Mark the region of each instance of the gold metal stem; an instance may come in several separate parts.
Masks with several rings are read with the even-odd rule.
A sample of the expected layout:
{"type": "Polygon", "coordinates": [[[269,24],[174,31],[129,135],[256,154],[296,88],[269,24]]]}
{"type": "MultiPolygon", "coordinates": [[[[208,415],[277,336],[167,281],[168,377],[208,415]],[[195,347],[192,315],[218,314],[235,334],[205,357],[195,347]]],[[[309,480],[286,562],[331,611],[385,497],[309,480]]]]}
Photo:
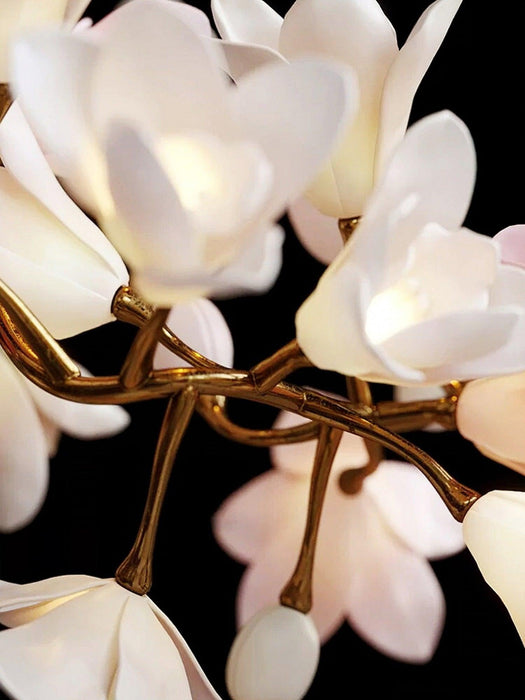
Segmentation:
{"type": "Polygon", "coordinates": [[[140,526],[132,549],[116,571],[115,578],[120,585],[140,595],[146,594],[151,589],[154,547],[162,506],[174,460],[183,436],[193,413],[198,394],[189,386],[185,391],[169,401],[159,435],[152,471],[147,499],[140,526]]]}
{"type": "Polygon", "coordinates": [[[311,362],[304,354],[295,339],[252,368],[251,372],[255,385],[262,394],[270,390],[278,383],[296,369],[312,366],[311,362]]]}
{"type": "Polygon", "coordinates": [[[323,425],[320,431],[310,484],[310,489],[306,521],[303,538],[298,560],[294,571],[290,579],[281,592],[280,599],[281,604],[307,614],[312,606],[312,580],[316,545],[322,510],[332,464],[342,436],[342,432],[323,425]]]}
{"type": "Polygon", "coordinates": [[[10,91],[8,83],[0,83],[0,121],[2,120],[9,109],[13,101],[10,91]]]}
{"type": "Polygon", "coordinates": [[[123,387],[131,389],[141,386],[152,372],[154,355],[159,341],[160,334],[169,313],[169,308],[163,308],[155,311],[147,322],[139,329],[121,369],[120,380],[123,387]]]}

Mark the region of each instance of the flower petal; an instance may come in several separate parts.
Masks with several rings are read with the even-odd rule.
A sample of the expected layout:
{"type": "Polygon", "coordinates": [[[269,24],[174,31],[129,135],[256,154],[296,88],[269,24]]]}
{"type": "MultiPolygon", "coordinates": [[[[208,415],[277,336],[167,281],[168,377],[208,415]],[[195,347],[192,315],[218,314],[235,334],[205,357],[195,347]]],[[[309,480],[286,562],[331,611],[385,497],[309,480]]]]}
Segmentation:
{"type": "Polygon", "coordinates": [[[503,262],[521,267],[525,267],[525,225],[516,225],[507,227],[495,235],[492,239],[499,245],[501,252],[501,258],[503,262]]]}
{"type": "Polygon", "coordinates": [[[90,0],[68,0],[66,9],[65,18],[66,23],[74,24],[80,19],[90,3],[90,0]]]}
{"type": "Polygon", "coordinates": [[[24,385],[22,377],[2,352],[0,358],[0,531],[9,532],[24,527],[33,519],[41,507],[47,492],[48,484],[48,470],[47,443],[35,408],[24,385]]]}
{"type": "Polygon", "coordinates": [[[464,548],[464,544],[461,524],[454,519],[433,487],[426,478],[416,467],[406,463],[385,460],[376,471],[365,480],[363,487],[375,502],[377,508],[388,525],[410,550],[428,559],[435,559],[450,556],[459,552],[464,548]]]}
{"type": "Polygon", "coordinates": [[[239,43],[225,40],[213,40],[220,41],[220,47],[225,58],[224,69],[234,81],[238,81],[242,76],[263,65],[274,62],[284,62],[285,60],[280,54],[269,48],[262,46],[239,43]]]}
{"type": "Polygon", "coordinates": [[[111,690],[111,696],[128,700],[162,700],[169,696],[182,700],[192,700],[192,695],[182,661],[177,649],[149,605],[147,599],[134,595],[128,598],[124,608],[118,631],[118,657],[117,670],[111,690]]]}
{"type": "Polygon", "coordinates": [[[281,16],[266,3],[262,0],[212,0],[211,7],[213,18],[220,34],[223,39],[237,42],[260,45],[276,50],[278,49],[279,35],[283,21],[281,16]]]}
{"type": "Polygon", "coordinates": [[[361,525],[366,535],[359,544],[359,554],[354,561],[353,575],[350,580],[346,600],[346,607],[350,624],[369,644],[383,653],[406,663],[426,663],[431,659],[439,641],[445,618],[445,604],[442,591],[429,563],[403,546],[395,539],[391,537],[372,511],[367,511],[367,521],[361,525]]]}
{"type": "MultiPolygon", "coordinates": [[[[194,299],[196,300],[178,304],[171,309],[167,321],[167,326],[188,346],[205,357],[225,367],[233,367],[233,340],[227,323],[217,306],[207,299],[194,299]]],[[[174,366],[179,367],[190,366],[187,362],[179,358],[160,344],[155,352],[154,365],[156,369],[167,369],[174,366]]]]}
{"type": "Polygon", "coordinates": [[[326,265],[330,264],[343,247],[343,241],[338,226],[338,222],[336,218],[324,215],[315,208],[305,197],[301,197],[289,206],[287,213],[295,233],[307,251],[320,262],[326,265]]]}
{"type": "Polygon", "coordinates": [[[495,490],[487,493],[480,497],[468,511],[463,524],[465,542],[476,562],[487,584],[492,587],[506,606],[524,644],[525,642],[525,610],[523,594],[523,582],[525,575],[525,559],[523,555],[525,544],[524,530],[525,514],[525,493],[519,492],[495,490]]]}
{"type": "Polygon", "coordinates": [[[0,683],[4,689],[15,697],[22,697],[28,700],[70,700],[76,697],[90,698],[94,700],[106,700],[116,668],[117,658],[117,645],[116,634],[124,606],[130,593],[114,582],[76,597],[30,623],[0,633],[0,683]]]}
{"type": "Polygon", "coordinates": [[[378,139],[378,148],[375,166],[375,174],[376,178],[381,174],[393,150],[402,139],[408,123],[414,97],[421,81],[443,41],[454,18],[463,0],[436,0],[422,14],[402,48],[394,59],[385,79],[381,103],[380,129],[378,139]]]}

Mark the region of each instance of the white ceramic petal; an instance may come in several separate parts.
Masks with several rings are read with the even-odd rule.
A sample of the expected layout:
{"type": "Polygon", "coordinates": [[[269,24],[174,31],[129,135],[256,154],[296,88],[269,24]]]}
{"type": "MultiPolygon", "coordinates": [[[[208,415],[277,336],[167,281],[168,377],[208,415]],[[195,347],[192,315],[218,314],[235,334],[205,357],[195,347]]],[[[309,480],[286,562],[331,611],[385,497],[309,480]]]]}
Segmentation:
{"type": "Polygon", "coordinates": [[[182,661],[177,649],[144,597],[133,595],[128,597],[123,612],[118,631],[118,659],[117,670],[113,683],[111,696],[128,700],[162,700],[169,696],[182,700],[192,700],[192,695],[182,661]]]}
{"type": "Polygon", "coordinates": [[[367,521],[361,525],[366,529],[366,541],[358,542],[359,550],[354,561],[353,575],[349,583],[346,601],[346,608],[350,624],[369,644],[385,654],[406,663],[426,663],[431,659],[439,642],[445,618],[445,604],[442,592],[433,570],[428,562],[406,548],[392,537],[372,511],[367,509],[367,521]]]}
{"type": "MultiPolygon", "coordinates": [[[[206,357],[223,366],[233,367],[233,340],[226,321],[217,306],[207,299],[197,299],[189,302],[178,304],[171,309],[167,321],[168,326],[178,338],[191,348],[206,357]]],[[[187,362],[179,358],[160,344],[155,352],[154,365],[156,369],[166,369],[172,367],[190,366],[187,362]]]]}
{"type": "Polygon", "coordinates": [[[305,197],[301,197],[290,205],[287,212],[293,228],[299,239],[308,252],[319,261],[326,265],[330,264],[343,247],[343,243],[336,218],[324,215],[315,208],[305,197]]]}
{"type": "Polygon", "coordinates": [[[428,559],[435,559],[450,556],[459,552],[464,548],[461,524],[454,519],[433,487],[422,473],[414,466],[402,462],[384,461],[376,471],[365,480],[363,487],[373,500],[385,521],[395,534],[404,542],[407,547],[417,554],[428,559]]]}
{"type": "Polygon", "coordinates": [[[492,587],[506,606],[522,640],[525,644],[525,610],[523,594],[523,582],[525,574],[524,542],[525,502],[525,493],[519,492],[497,490],[486,493],[478,499],[466,514],[463,525],[465,542],[476,562],[487,584],[492,587]]]}
{"type": "Polygon", "coordinates": [[[0,531],[9,532],[22,528],[32,520],[40,509],[47,493],[48,481],[48,470],[47,443],[36,410],[24,385],[22,377],[2,352],[0,358],[0,531]]]}
{"type": "MultiPolygon", "coordinates": [[[[405,386],[396,385],[394,388],[394,400],[401,402],[406,402],[432,400],[443,398],[446,393],[441,386],[426,385],[420,386],[415,385],[405,386]]],[[[432,422],[423,429],[428,432],[442,432],[446,430],[438,422],[432,422]]]]}
{"type": "Polygon", "coordinates": [[[425,10],[413,29],[405,43],[393,61],[386,76],[382,94],[380,124],[375,170],[376,179],[381,174],[393,150],[402,139],[408,123],[414,96],[435,55],[439,49],[463,0],[436,0],[425,10]]]}
{"type": "Polygon", "coordinates": [[[283,21],[280,15],[262,0],[212,0],[211,5],[212,14],[220,35],[223,39],[237,42],[260,45],[276,50],[278,49],[279,35],[283,21]]]}
{"type": "Polygon", "coordinates": [[[84,12],[90,4],[90,0],[68,0],[66,8],[65,19],[66,23],[75,24],[82,16],[84,12]]]}
{"type": "Polygon", "coordinates": [[[501,258],[503,262],[521,267],[525,267],[525,225],[516,225],[507,227],[495,235],[493,239],[499,245],[501,252],[501,258]]]}
{"type": "Polygon", "coordinates": [[[221,700],[219,696],[210,683],[201,667],[187,644],[174,625],[160,609],[148,598],[148,603],[171,639],[177,650],[182,660],[192,693],[192,700],[221,700]]]}
{"type": "Polygon", "coordinates": [[[39,411],[39,417],[42,427],[47,445],[47,453],[49,458],[54,457],[57,453],[60,442],[61,432],[55,423],[54,423],[39,411]]]}
{"type": "Polygon", "coordinates": [[[267,47],[256,45],[246,44],[223,40],[213,40],[220,42],[219,48],[221,49],[224,56],[224,68],[228,74],[234,81],[238,81],[242,76],[259,67],[268,63],[281,62],[286,61],[279,53],[267,47]]]}
{"type": "Polygon", "coordinates": [[[259,144],[273,167],[274,187],[266,218],[276,218],[282,214],[287,203],[297,198],[311,181],[325,162],[341,136],[343,127],[352,119],[357,107],[357,84],[352,70],[337,70],[331,63],[305,59],[286,64],[269,64],[253,71],[239,80],[234,95],[236,109],[245,137],[259,144]]]}
{"type": "Polygon", "coordinates": [[[120,618],[127,599],[131,594],[115,583],[109,583],[72,599],[29,624],[4,631],[0,635],[0,685],[10,694],[30,700],[43,700],[42,689],[46,688],[47,698],[58,700],[70,700],[76,697],[90,698],[94,700],[106,700],[116,668],[117,658],[117,634],[120,618]]]}
{"type": "Polygon", "coordinates": [[[459,397],[456,412],[457,427],[462,436],[471,441],[483,451],[490,451],[494,459],[521,463],[525,463],[525,436],[522,427],[522,417],[525,410],[525,374],[521,373],[493,378],[481,379],[466,383],[459,397]]]}

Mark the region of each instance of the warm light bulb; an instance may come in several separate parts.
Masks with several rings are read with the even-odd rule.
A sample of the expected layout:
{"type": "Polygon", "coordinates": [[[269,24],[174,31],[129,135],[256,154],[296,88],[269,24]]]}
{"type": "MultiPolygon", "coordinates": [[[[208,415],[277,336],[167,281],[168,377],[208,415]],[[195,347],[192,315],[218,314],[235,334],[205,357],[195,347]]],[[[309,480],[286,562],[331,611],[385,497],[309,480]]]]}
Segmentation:
{"type": "Polygon", "coordinates": [[[429,303],[418,289],[416,282],[409,280],[404,280],[399,283],[390,287],[373,297],[368,307],[365,326],[366,333],[370,341],[374,344],[380,344],[398,332],[411,325],[422,320],[429,303]]]}

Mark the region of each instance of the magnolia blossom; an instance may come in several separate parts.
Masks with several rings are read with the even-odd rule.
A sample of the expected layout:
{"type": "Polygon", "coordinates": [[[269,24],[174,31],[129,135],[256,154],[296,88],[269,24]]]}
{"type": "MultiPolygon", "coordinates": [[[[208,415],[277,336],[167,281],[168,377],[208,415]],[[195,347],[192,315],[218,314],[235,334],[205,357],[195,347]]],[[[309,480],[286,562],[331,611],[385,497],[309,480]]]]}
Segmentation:
{"type": "MultiPolygon", "coordinates": [[[[344,493],[338,483],[343,472],[363,467],[368,461],[363,439],[344,433],[333,465],[322,514],[314,566],[312,616],[322,640],[327,640],[346,619],[365,640],[383,653],[406,662],[421,663],[429,660],[439,640],[445,616],[445,604],[440,586],[427,559],[450,556],[463,548],[461,527],[452,517],[424,476],[412,465],[394,461],[383,461],[376,471],[365,479],[362,489],[354,495],[344,493]]],[[[214,517],[214,532],[221,546],[234,558],[249,565],[240,584],[237,603],[238,623],[242,625],[261,609],[276,604],[280,593],[292,573],[298,554],[304,528],[315,441],[270,448],[274,469],[256,478],[226,500],[214,517]]],[[[292,414],[281,413],[274,427],[289,427],[301,420],[292,414]]]]}
{"type": "Polygon", "coordinates": [[[2,0],[0,7],[0,82],[8,82],[8,59],[10,43],[19,33],[30,28],[64,24],[71,28],[81,16],[89,4],[89,0],[2,0]]]}
{"type": "Polygon", "coordinates": [[[300,194],[328,156],[357,102],[354,74],[320,60],[305,60],[263,67],[233,86],[222,70],[217,45],[204,40],[185,8],[183,17],[178,3],[161,0],[135,0],[116,9],[101,26],[71,35],[64,32],[36,32],[16,42],[13,54],[13,86],[29,119],[57,171],[77,198],[83,199],[131,268],[133,285],[154,304],[167,306],[189,297],[236,295],[243,291],[262,292],[272,284],[280,268],[283,231],[273,223],[283,214],[288,203],[300,194]]]}
{"type": "Polygon", "coordinates": [[[475,560],[487,584],[493,588],[507,608],[524,645],[525,643],[525,599],[523,593],[523,583],[525,575],[525,492],[495,490],[487,493],[480,497],[468,511],[463,522],[463,528],[465,543],[475,560]]]}
{"type": "Polygon", "coordinates": [[[414,96],[421,81],[440,46],[460,5],[462,0],[438,0],[430,5],[421,16],[403,46],[399,50],[395,31],[376,0],[296,0],[283,19],[262,0],[250,0],[241,4],[234,0],[212,0],[213,15],[221,36],[230,72],[235,79],[257,66],[267,62],[291,60],[304,55],[319,55],[352,67],[358,75],[360,99],[357,117],[347,124],[344,136],[328,163],[307,190],[307,199],[301,198],[289,208],[291,221],[299,237],[311,254],[327,265],[342,246],[336,219],[361,215],[370,192],[382,172],[391,152],[403,136],[407,126],[414,96]]]}
{"type": "Polygon", "coordinates": [[[170,621],[147,596],[139,596],[122,587],[113,580],[81,575],[62,576],[24,585],[0,582],[0,623],[12,628],[0,633],[0,685],[14,697],[26,700],[70,700],[75,697],[96,700],[162,700],[169,697],[179,700],[220,700],[181,635],[170,621]]]}
{"type": "Polygon", "coordinates": [[[78,207],[61,187],[49,166],[16,102],[9,110],[0,124],[0,157],[4,166],[0,168],[0,278],[17,293],[37,317],[55,337],[62,338],[75,335],[113,320],[111,305],[115,293],[120,286],[129,283],[129,274],[121,258],[102,232],[78,207]]]}
{"type": "Polygon", "coordinates": [[[323,274],[315,290],[299,309],[296,318],[297,339],[303,351],[316,366],[385,383],[437,385],[525,369],[525,270],[502,263],[498,241],[461,227],[469,206],[475,179],[475,150],[465,124],[445,110],[425,118],[413,125],[397,148],[350,241],[323,274]]]}

